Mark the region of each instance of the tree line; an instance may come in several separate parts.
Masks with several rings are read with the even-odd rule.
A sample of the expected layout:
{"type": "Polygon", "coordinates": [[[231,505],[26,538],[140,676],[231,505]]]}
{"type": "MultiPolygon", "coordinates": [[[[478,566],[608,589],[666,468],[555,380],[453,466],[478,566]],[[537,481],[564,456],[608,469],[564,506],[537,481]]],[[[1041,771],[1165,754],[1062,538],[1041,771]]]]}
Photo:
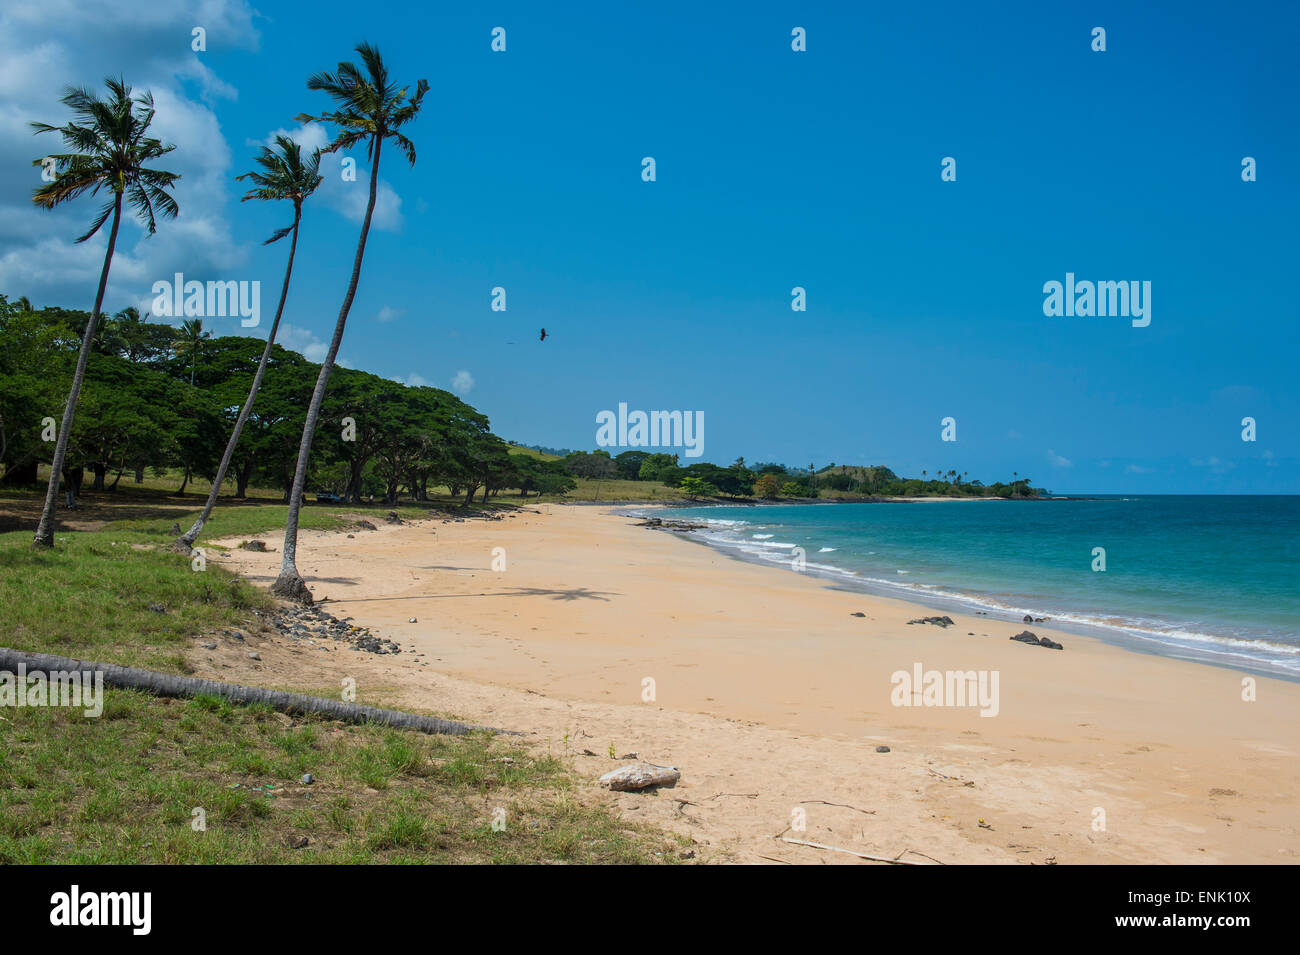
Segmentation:
{"type": "MultiPolygon", "coordinates": [[[[188,330],[147,321],[129,307],[103,320],[91,345],[79,407],[65,453],[64,487],[80,488],[80,474],[94,490],[113,490],[126,475],[129,483],[173,471],[180,475],[177,493],[183,493],[193,476],[212,481],[265,346],[262,340],[239,336],[211,337],[200,328],[188,330]]],[[[428,500],[433,489],[444,488],[467,504],[513,488],[522,494],[559,494],[577,485],[560,464],[517,453],[490,430],[488,418],[452,393],[432,387],[407,385],[363,371],[338,367],[331,378],[309,464],[309,488],[337,493],[345,502],[428,500]]],[[[61,385],[71,374],[89,313],[55,307],[34,310],[24,298],[13,302],[0,293],[0,458],[6,483],[35,483],[38,465],[51,463],[50,421],[65,396],[61,385]]],[[[264,384],[246,420],[228,471],[235,498],[245,498],[249,487],[278,488],[287,502],[293,486],[296,448],[320,366],[277,344],[271,347],[264,384]]]]}
{"type": "Polygon", "coordinates": [[[819,469],[810,464],[805,470],[774,463],[759,463],[749,467],[742,456],[727,467],[701,461],[682,468],[677,455],[633,450],[614,455],[602,449],[591,452],[570,451],[562,453],[561,464],[572,473],[588,479],[614,479],[657,482],[696,498],[816,498],[831,490],[852,496],[877,497],[957,496],[1027,498],[1045,496],[1046,490],[1032,487],[1028,478],[985,485],[980,480],[967,481],[968,475],[952,470],[934,479],[901,478],[885,466],[857,467],[826,465],[819,469]]]}

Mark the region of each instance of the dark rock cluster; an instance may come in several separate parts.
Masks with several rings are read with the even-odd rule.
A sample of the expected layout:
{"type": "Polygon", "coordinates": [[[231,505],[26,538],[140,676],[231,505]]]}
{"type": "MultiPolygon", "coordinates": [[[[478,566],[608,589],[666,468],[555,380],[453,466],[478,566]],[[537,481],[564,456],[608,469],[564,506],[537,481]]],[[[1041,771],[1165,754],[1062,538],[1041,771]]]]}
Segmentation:
{"type": "Polygon", "coordinates": [[[1046,637],[1041,638],[1032,632],[1028,631],[1022,631],[1022,632],[1009,638],[1011,640],[1042,647],[1059,650],[1063,649],[1063,645],[1046,637]]]}
{"type": "Polygon", "coordinates": [[[288,638],[300,641],[319,641],[331,640],[345,643],[355,650],[377,654],[398,654],[402,652],[398,644],[388,639],[376,636],[369,628],[352,625],[351,618],[339,619],[315,606],[285,608],[266,617],[267,623],[288,638]]]}

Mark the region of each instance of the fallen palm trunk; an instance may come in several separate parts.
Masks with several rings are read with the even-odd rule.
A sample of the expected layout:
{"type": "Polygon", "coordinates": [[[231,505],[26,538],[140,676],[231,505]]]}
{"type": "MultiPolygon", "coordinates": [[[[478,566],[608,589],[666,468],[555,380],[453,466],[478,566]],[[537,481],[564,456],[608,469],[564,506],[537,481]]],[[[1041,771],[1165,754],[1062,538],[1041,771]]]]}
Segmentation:
{"type": "Polygon", "coordinates": [[[674,767],[665,767],[643,762],[638,762],[612,771],[601,776],[599,782],[614,791],[627,791],[643,789],[652,786],[673,785],[680,779],[680,772],[674,767]]]}
{"type": "Polygon", "coordinates": [[[239,704],[263,704],[286,714],[323,716],[351,723],[371,723],[435,734],[463,735],[476,730],[517,735],[511,732],[391,710],[264,688],[225,683],[37,653],[28,653],[0,647],[0,671],[17,673],[20,664],[29,675],[38,672],[76,671],[102,673],[104,683],[117,688],[138,690],[165,697],[217,696],[239,704]]]}

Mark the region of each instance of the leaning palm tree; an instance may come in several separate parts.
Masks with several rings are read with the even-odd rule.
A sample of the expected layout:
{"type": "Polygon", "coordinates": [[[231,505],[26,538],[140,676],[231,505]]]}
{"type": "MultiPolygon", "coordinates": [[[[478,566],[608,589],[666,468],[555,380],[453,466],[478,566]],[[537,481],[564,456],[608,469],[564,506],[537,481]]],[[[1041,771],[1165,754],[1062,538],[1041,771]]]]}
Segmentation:
{"type": "Polygon", "coordinates": [[[211,333],[204,330],[202,319],[194,319],[182,323],[180,336],[172,344],[172,349],[179,353],[188,351],[190,355],[191,370],[190,385],[194,385],[198,357],[203,342],[211,337],[211,333]]]}
{"type": "Polygon", "coordinates": [[[320,152],[316,149],[308,159],[303,159],[300,144],[286,136],[276,136],[277,150],[264,146],[256,161],[262,168],[237,177],[239,181],[250,180],[256,185],[244,195],[241,201],[258,200],[289,200],[293,202],[294,216],[292,224],[274,232],[263,244],[269,245],[287,236],[292,237],[280,296],[273,322],[248,395],[239,413],[202,512],[191,528],[176,541],[177,550],[188,553],[209,519],[243,429],[261,385],[276,336],[286,300],[293,268],[304,200],[318,188],[324,178],[318,173],[320,152]]]}
{"type": "Polygon", "coordinates": [[[271,589],[272,594],[308,603],[313,599],[296,567],[296,548],[300,506],[305,487],[308,461],[325,391],[344,332],[346,322],[357,288],[376,199],[382,145],[391,138],[412,166],[417,158],[414,143],[399,130],[417,117],[429,85],[425,79],[418,80],[414,96],[408,96],[409,87],[399,87],[390,82],[388,71],[377,48],[364,42],[356,47],[366,73],[352,63],[340,63],[336,73],[320,72],[308,78],[308,89],[323,91],[338,105],[336,110],[317,116],[303,114],[296,118],[301,122],[321,122],[335,125],[339,132],[322,152],[333,153],[364,143],[371,163],[368,201],[354,258],[350,282],[307,411],[289,501],[281,570],[271,589]]]}
{"type": "Polygon", "coordinates": [[[151,93],[134,96],[122,78],[105,80],[109,95],[103,101],[84,88],[68,88],[61,101],[72,110],[75,120],[61,127],[31,123],[36,133],[58,132],[71,152],[33,161],[38,167],[53,159],[54,179],[35,191],[32,202],[48,210],[87,193],[93,196],[104,188],[110,195],[88,230],[75,241],[84,242],[94,236],[111,216],[112,222],[94,304],[85,328],[73,379],[57,435],[46,498],[34,539],[34,547],[53,547],[55,505],[70,434],[92,344],[94,340],[120,226],[124,198],[151,235],[156,231],[155,216],[174,218],[180,209],[168,191],[179,178],[178,174],[147,168],[145,164],[171,152],[176,147],[146,135],[155,114],[151,93]]]}

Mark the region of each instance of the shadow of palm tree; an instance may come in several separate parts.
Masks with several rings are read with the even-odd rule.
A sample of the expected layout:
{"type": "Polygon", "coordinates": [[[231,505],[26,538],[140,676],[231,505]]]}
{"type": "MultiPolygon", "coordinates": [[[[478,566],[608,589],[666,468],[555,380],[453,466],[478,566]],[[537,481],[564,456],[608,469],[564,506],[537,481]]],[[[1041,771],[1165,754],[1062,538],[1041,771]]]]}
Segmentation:
{"type": "Polygon", "coordinates": [[[617,592],[600,592],[581,587],[566,589],[534,588],[518,588],[508,591],[458,594],[454,593],[362,598],[342,598],[349,603],[460,598],[475,597],[499,597],[522,596],[549,597],[554,600],[569,601],[584,599],[608,602],[609,596],[623,596],[617,592]]]}
{"type": "Polygon", "coordinates": [[[570,601],[582,599],[590,599],[608,602],[608,596],[622,596],[615,592],[605,592],[591,591],[584,587],[567,589],[529,588],[517,588],[508,595],[523,596],[549,596],[555,600],[570,601]]]}

